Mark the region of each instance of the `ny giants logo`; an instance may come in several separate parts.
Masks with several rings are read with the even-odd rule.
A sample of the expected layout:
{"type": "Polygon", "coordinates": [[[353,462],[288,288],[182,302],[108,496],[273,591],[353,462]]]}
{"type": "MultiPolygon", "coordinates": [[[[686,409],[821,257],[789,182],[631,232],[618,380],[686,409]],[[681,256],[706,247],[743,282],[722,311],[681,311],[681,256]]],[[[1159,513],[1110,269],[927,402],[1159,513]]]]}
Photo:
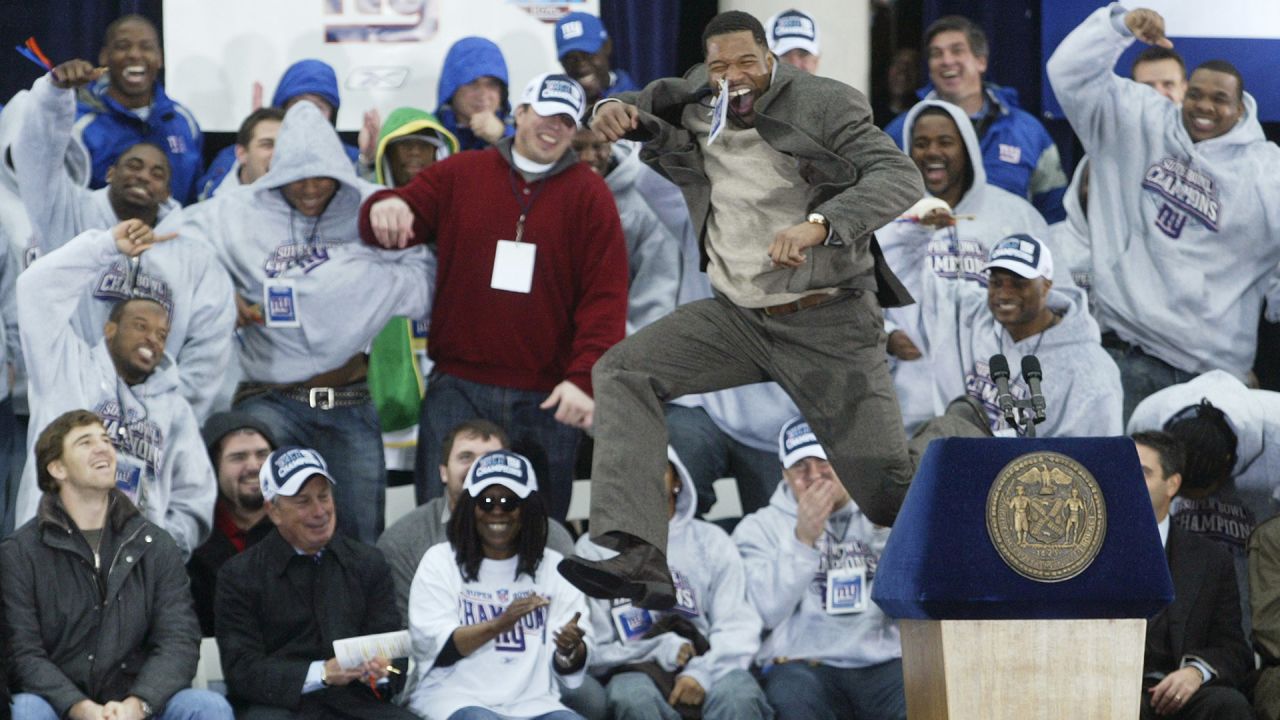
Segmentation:
{"type": "Polygon", "coordinates": [[[1155,226],[1170,238],[1179,238],[1189,218],[1194,218],[1210,231],[1218,232],[1222,211],[1215,180],[1203,171],[1197,170],[1175,158],[1165,158],[1148,168],[1144,176],[1143,188],[1154,193],[1163,200],[1157,214],[1155,226]]]}

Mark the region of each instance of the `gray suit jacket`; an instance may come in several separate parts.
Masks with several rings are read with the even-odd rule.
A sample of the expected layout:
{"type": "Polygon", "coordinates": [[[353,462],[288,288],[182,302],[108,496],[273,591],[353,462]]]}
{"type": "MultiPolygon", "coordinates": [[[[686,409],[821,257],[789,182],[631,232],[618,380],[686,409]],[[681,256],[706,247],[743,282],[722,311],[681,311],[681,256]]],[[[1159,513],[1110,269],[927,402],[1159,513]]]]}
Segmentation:
{"type": "MultiPolygon", "coordinates": [[[[820,246],[810,250],[809,261],[794,270],[787,289],[795,293],[824,286],[874,290],[883,308],[911,304],[911,296],[885,263],[872,233],[897,217],[925,194],[918,169],[890,138],[873,124],[870,107],[864,96],[852,87],[831,79],[810,75],[779,62],[769,89],[755,104],[755,127],[771,148],[798,159],[800,176],[807,182],[808,211],[824,214],[841,244],[820,246]]],[[[683,78],[658,79],[639,92],[617,96],[641,110],[639,128],[627,137],[645,143],[641,158],[682,189],[703,251],[703,268],[706,264],[705,234],[710,208],[710,183],[704,169],[701,150],[693,133],[680,125],[685,106],[709,98],[708,73],[704,64],[691,68],[683,78]]]]}

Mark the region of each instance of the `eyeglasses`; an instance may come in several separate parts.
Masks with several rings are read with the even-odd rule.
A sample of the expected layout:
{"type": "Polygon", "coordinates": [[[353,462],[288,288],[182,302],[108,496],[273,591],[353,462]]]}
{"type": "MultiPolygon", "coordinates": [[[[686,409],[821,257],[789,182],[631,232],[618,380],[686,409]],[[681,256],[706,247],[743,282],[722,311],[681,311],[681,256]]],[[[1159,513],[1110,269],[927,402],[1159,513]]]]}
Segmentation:
{"type": "Polygon", "coordinates": [[[477,499],[477,505],[483,512],[493,512],[498,509],[509,513],[518,510],[523,501],[517,497],[511,496],[486,496],[477,499]]]}

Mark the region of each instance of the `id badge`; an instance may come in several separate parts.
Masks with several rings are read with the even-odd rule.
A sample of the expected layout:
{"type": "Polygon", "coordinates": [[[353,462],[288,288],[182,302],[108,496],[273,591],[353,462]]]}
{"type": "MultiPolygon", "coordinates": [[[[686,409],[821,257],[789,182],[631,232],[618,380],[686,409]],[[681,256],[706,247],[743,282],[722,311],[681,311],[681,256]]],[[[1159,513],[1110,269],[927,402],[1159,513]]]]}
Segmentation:
{"type": "Polygon", "coordinates": [[[267,327],[280,328],[293,328],[300,327],[298,301],[295,287],[293,281],[277,278],[264,280],[263,290],[264,294],[262,307],[264,312],[264,322],[267,327]]]}
{"type": "Polygon", "coordinates": [[[536,251],[536,246],[532,243],[498,240],[491,280],[491,287],[495,289],[527,294],[531,291],[536,251]]]}
{"type": "Polygon", "coordinates": [[[727,114],[729,95],[728,79],[721,79],[718,88],[718,92],[712,109],[711,124],[707,142],[708,147],[714,142],[724,128],[727,120],[727,114]]]}
{"type": "Polygon", "coordinates": [[[867,609],[869,600],[866,585],[866,566],[832,569],[827,572],[827,585],[826,612],[832,615],[859,613],[867,609]]]}
{"type": "Polygon", "coordinates": [[[624,642],[629,642],[641,638],[654,625],[654,618],[650,610],[634,607],[629,601],[623,604],[613,607],[610,612],[616,630],[620,639],[624,642]]]}
{"type": "Polygon", "coordinates": [[[142,473],[141,468],[132,466],[126,463],[122,462],[117,464],[116,479],[116,487],[127,496],[136,505],[140,505],[141,495],[141,485],[142,473]]]}

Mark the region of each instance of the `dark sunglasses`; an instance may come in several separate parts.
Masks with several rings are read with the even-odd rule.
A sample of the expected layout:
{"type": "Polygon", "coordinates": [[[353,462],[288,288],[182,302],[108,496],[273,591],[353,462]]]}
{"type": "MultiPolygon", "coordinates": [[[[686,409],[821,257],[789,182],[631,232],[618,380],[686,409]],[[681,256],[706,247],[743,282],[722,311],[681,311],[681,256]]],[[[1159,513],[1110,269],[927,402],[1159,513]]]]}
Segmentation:
{"type": "Polygon", "coordinates": [[[521,507],[522,501],[520,498],[511,496],[486,496],[477,499],[476,504],[483,512],[493,512],[499,508],[504,512],[513,512],[521,507]]]}

